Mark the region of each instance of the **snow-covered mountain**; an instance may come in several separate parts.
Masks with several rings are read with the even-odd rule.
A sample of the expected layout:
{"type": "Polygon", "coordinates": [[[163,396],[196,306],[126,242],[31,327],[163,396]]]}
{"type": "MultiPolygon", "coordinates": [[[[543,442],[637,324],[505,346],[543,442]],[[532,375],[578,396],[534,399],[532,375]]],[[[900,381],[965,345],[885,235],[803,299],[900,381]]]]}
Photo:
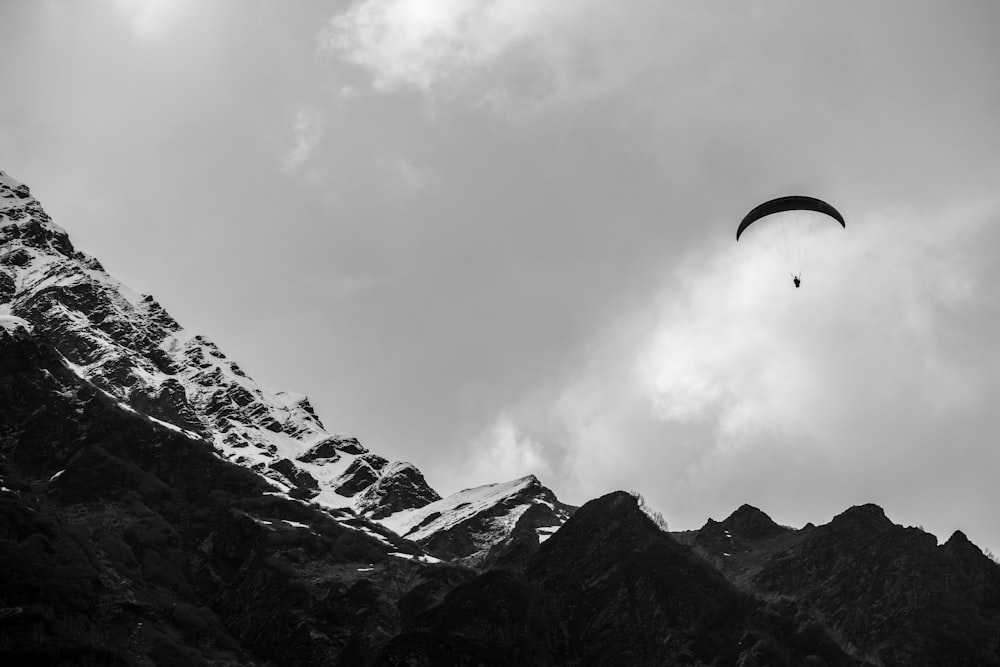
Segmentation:
{"type": "Polygon", "coordinates": [[[419,508],[402,510],[387,517],[381,523],[398,534],[415,542],[437,556],[477,566],[491,566],[510,557],[510,551],[526,541],[527,551],[544,541],[570,517],[575,509],[562,503],[533,474],[516,480],[466,489],[419,508]]]}
{"type": "MultiPolygon", "coordinates": [[[[252,379],[211,340],[177,323],[152,296],[138,294],[108,274],[98,260],[75,249],[66,231],[53,222],[27,187],[0,171],[0,316],[9,327],[23,321],[45,337],[81,376],[128,407],[183,432],[210,442],[222,457],[258,472],[279,492],[331,508],[349,508],[366,517],[401,527],[414,511],[442,500],[415,466],[405,462],[392,462],[366,449],[357,438],[327,430],[305,395],[268,388],[252,379]]],[[[517,502],[511,495],[484,490],[480,497],[491,498],[494,504],[483,510],[501,530],[486,530],[470,517],[462,496],[432,511],[449,514],[448,508],[460,508],[458,518],[425,524],[415,538],[434,544],[432,524],[454,537],[456,523],[475,533],[466,537],[479,547],[454,553],[465,559],[510,536],[525,508],[533,504],[558,506],[553,494],[536,482],[527,490],[520,479],[503,487],[520,488],[517,502]]],[[[565,520],[565,512],[540,519],[553,527],[565,520]]]]}

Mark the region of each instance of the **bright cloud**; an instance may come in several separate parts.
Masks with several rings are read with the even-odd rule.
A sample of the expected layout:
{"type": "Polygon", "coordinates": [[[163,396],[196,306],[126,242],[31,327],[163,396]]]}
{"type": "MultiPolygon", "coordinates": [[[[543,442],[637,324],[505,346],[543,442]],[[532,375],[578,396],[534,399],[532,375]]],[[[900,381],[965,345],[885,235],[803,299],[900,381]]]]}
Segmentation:
{"type": "Polygon", "coordinates": [[[488,66],[505,53],[526,40],[537,35],[554,9],[546,3],[517,0],[498,2],[483,0],[362,0],[331,21],[328,42],[331,47],[343,53],[349,60],[374,72],[376,87],[385,91],[404,85],[426,90],[438,82],[450,79],[466,71],[488,66]]]}
{"type": "Polygon", "coordinates": [[[544,479],[551,476],[551,469],[539,444],[530,437],[521,432],[513,420],[508,415],[501,415],[477,438],[471,449],[471,454],[465,465],[466,473],[461,477],[471,485],[485,484],[517,478],[532,473],[544,479]]]}
{"type": "Polygon", "coordinates": [[[115,0],[116,7],[129,21],[133,31],[138,37],[147,38],[156,38],[194,8],[195,3],[191,0],[115,0]]]}
{"type": "MultiPolygon", "coordinates": [[[[996,308],[984,312],[983,297],[995,271],[978,259],[999,208],[993,203],[940,214],[896,210],[849,219],[847,231],[834,226],[816,239],[801,289],[795,290],[781,261],[764,246],[782,240],[762,234],[752,245],[729,243],[704,250],[680,265],[651,311],[619,326],[594,347],[587,366],[550,397],[546,416],[527,406],[518,415],[522,429],[537,433],[550,459],[561,449],[557,486],[573,496],[587,498],[614,488],[635,488],[682,520],[702,520],[714,506],[728,512],[744,501],[801,512],[802,520],[823,520],[822,511],[837,511],[866,499],[890,504],[919,488],[934,488],[978,459],[987,468],[994,456],[981,439],[990,399],[999,390],[1000,357],[980,326],[995,327],[996,308]]],[[[940,530],[948,530],[946,504],[939,503],[940,530]]]]}
{"type": "Polygon", "coordinates": [[[680,272],[681,294],[663,311],[650,346],[639,356],[638,374],[660,420],[714,419],[720,437],[739,438],[774,429],[823,437],[861,415],[870,418],[871,407],[904,413],[912,400],[939,407],[954,401],[953,381],[942,381],[941,370],[955,368],[949,349],[941,345],[941,330],[956,322],[942,315],[943,308],[970,308],[974,280],[962,238],[982,222],[982,218],[959,218],[947,225],[903,212],[853,221],[847,233],[835,226],[816,240],[802,289],[795,291],[777,259],[764,248],[783,242],[777,234],[755,238],[753,244],[734,244],[715,255],[687,262],[680,272]]]}
{"type": "Polygon", "coordinates": [[[530,0],[362,0],[332,19],[321,40],[329,49],[372,73],[374,88],[386,92],[410,86],[425,93],[469,82],[477,103],[494,110],[511,111],[529,102],[537,103],[572,91],[573,96],[584,94],[594,80],[604,77],[603,67],[613,50],[593,47],[594,25],[606,26],[613,22],[595,14],[610,11],[591,0],[567,0],[560,2],[537,2],[530,0]]]}

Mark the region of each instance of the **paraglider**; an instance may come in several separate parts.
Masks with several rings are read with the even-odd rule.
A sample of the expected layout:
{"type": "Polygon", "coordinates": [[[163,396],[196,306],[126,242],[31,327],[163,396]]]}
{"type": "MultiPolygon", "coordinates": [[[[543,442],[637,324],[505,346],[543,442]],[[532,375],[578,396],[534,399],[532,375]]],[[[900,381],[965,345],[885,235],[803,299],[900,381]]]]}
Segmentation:
{"type": "Polygon", "coordinates": [[[846,230],[846,222],[838,210],[828,203],[820,199],[803,195],[793,195],[773,199],[756,206],[743,218],[736,232],[737,241],[750,226],[761,221],[780,221],[784,260],[788,266],[795,288],[800,287],[806,245],[812,230],[812,224],[818,219],[834,221],[846,230]]]}

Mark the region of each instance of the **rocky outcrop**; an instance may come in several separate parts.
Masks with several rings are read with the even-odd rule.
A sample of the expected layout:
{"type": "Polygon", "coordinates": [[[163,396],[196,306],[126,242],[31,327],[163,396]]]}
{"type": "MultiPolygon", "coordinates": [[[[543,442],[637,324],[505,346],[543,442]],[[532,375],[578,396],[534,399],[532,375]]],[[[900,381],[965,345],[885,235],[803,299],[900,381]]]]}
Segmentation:
{"type": "Polygon", "coordinates": [[[363,491],[356,501],[357,509],[366,516],[376,520],[383,519],[398,512],[421,508],[440,499],[439,494],[430,487],[418,469],[411,464],[403,462],[398,462],[383,466],[379,471],[379,477],[363,491]]]}
{"type": "Polygon", "coordinates": [[[463,581],[468,575],[447,565],[427,565],[421,550],[349,511],[327,511],[273,494],[271,486],[249,470],[220,459],[209,442],[138,413],[83,378],[41,336],[10,318],[0,328],[0,558],[0,664],[204,665],[260,665],[365,664],[400,626],[399,600],[407,597],[407,609],[416,614],[439,599],[440,581],[463,581]]]}
{"type": "Polygon", "coordinates": [[[504,549],[514,540],[532,552],[540,544],[539,530],[543,528],[559,528],[575,509],[558,501],[554,494],[540,483],[536,477],[530,475],[510,482],[493,484],[463,490],[417,509],[398,512],[382,520],[383,524],[405,537],[416,542],[438,557],[479,567],[496,563],[504,549]]]}

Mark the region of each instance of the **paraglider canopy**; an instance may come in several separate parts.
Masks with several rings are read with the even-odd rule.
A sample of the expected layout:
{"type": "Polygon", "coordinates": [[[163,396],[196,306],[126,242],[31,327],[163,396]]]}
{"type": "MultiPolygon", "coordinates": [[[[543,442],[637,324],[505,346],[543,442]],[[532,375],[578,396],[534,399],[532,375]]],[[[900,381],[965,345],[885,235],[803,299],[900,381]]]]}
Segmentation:
{"type": "Polygon", "coordinates": [[[814,211],[828,216],[838,222],[842,227],[847,228],[843,217],[833,206],[822,200],[813,197],[801,195],[793,195],[776,198],[761,204],[752,209],[742,220],[737,230],[736,236],[737,242],[746,228],[755,222],[775,213],[800,210],[807,211],[814,211]]]}
{"type": "Polygon", "coordinates": [[[828,224],[831,220],[846,228],[844,217],[830,204],[820,199],[803,195],[793,195],[772,199],[753,208],[742,220],[735,235],[738,242],[745,230],[755,223],[766,219],[764,230],[776,229],[780,232],[773,244],[781,255],[781,260],[791,276],[795,287],[801,287],[803,269],[806,264],[814,224],[828,224]]]}

